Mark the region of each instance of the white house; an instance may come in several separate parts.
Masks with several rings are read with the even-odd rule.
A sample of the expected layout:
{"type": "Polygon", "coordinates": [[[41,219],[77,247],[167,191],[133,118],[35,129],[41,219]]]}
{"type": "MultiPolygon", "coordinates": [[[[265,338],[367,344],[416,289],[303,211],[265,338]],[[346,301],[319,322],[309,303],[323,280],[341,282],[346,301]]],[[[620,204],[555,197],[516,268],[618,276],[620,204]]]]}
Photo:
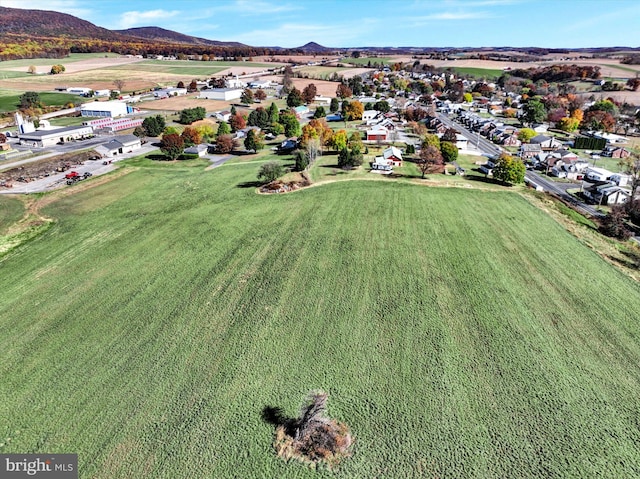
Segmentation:
{"type": "Polygon", "coordinates": [[[380,114],[380,112],[376,110],[365,110],[362,115],[362,120],[368,124],[369,124],[375,120],[380,114]]]}
{"type": "Polygon", "coordinates": [[[108,142],[93,149],[103,157],[114,157],[126,153],[130,153],[141,148],[141,140],[134,135],[121,135],[108,142]]]}
{"type": "Polygon", "coordinates": [[[92,90],[91,88],[83,87],[70,87],[66,89],[67,93],[79,95],[88,95],[92,90]]]}
{"type": "Polygon", "coordinates": [[[217,120],[222,121],[228,122],[231,116],[231,112],[227,110],[222,110],[224,111],[219,111],[214,113],[213,115],[217,120]]]}
{"type": "Polygon", "coordinates": [[[244,89],[234,88],[213,88],[215,89],[201,90],[198,98],[203,99],[217,100],[224,101],[229,101],[239,99],[242,95],[244,89]]]}
{"type": "Polygon", "coordinates": [[[613,174],[611,171],[602,168],[592,167],[588,167],[585,171],[584,179],[587,181],[592,181],[596,182],[605,181],[609,180],[613,174]]]}

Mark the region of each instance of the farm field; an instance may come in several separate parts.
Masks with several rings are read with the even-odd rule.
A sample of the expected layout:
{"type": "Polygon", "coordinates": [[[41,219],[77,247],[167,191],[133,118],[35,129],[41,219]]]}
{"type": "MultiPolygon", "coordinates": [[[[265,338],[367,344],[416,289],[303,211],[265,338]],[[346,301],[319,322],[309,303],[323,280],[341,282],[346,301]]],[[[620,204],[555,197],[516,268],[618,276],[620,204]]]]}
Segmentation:
{"type": "MultiPolygon", "coordinates": [[[[40,92],[39,95],[41,101],[48,106],[61,106],[71,102],[72,103],[82,103],[88,100],[82,96],[66,93],[40,92]]],[[[22,91],[0,90],[0,112],[15,111],[20,104],[20,97],[23,93],[22,91]]]]}
{"type": "Polygon", "coordinates": [[[158,163],[137,159],[128,174],[80,193],[61,197],[40,211],[57,221],[46,233],[0,259],[0,284],[0,376],[0,452],[59,451],[79,453],[80,478],[262,477],[267,478],[335,477],[330,473],[283,462],[272,453],[273,427],[261,419],[263,408],[273,406],[294,417],[306,392],[320,388],[329,392],[329,415],[349,425],[355,437],[354,455],[340,466],[339,477],[593,477],[612,478],[640,476],[638,417],[640,413],[640,343],[637,320],[640,309],[640,288],[518,194],[467,189],[431,188],[406,183],[345,180],[279,196],[256,195],[254,181],[260,162],[236,163],[205,171],[206,162],[158,163]]]}
{"type": "Polygon", "coordinates": [[[496,79],[500,77],[504,72],[503,70],[468,67],[451,67],[450,69],[456,73],[460,75],[469,75],[477,78],[496,79]]]}

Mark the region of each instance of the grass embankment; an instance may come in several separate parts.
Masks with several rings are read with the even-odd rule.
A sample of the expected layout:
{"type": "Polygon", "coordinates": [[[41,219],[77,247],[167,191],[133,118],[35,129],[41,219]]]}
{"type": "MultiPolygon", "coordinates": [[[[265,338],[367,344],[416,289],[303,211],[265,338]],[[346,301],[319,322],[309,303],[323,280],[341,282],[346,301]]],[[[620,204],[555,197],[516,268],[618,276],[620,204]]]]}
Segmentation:
{"type": "MultiPolygon", "coordinates": [[[[47,106],[63,106],[69,103],[81,103],[88,100],[82,96],[65,93],[40,92],[39,97],[42,103],[47,106]]],[[[20,97],[24,92],[20,91],[4,90],[0,90],[0,112],[16,111],[20,106],[20,97]]]]}
{"type": "Polygon", "coordinates": [[[256,195],[252,186],[259,164],[238,163],[208,171],[178,163],[146,165],[139,160],[135,171],[83,193],[59,198],[43,211],[57,221],[47,232],[1,259],[0,292],[0,376],[0,448],[1,452],[52,451],[78,452],[82,478],[177,477],[329,477],[296,464],[285,464],[272,452],[273,428],[260,418],[265,406],[281,407],[291,417],[308,391],[320,388],[331,393],[329,415],[350,426],[356,440],[354,455],[341,466],[341,477],[634,477],[639,475],[640,341],[637,336],[640,288],[516,193],[422,187],[403,182],[337,182],[285,195],[256,195]]]}

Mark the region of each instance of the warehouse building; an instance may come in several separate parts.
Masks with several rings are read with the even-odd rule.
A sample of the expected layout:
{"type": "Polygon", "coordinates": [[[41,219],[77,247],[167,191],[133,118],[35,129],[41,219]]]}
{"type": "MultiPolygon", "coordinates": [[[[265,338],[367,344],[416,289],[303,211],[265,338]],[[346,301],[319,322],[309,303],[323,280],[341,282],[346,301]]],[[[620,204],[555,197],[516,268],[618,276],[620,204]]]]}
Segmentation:
{"type": "Polygon", "coordinates": [[[215,89],[202,90],[198,98],[225,101],[229,101],[233,100],[238,99],[242,96],[243,89],[233,88],[213,88],[215,89]]]}
{"type": "Polygon", "coordinates": [[[23,133],[19,134],[19,138],[20,144],[35,147],[43,148],[52,146],[59,143],[63,143],[74,140],[87,138],[93,136],[93,127],[86,125],[80,126],[73,126],[49,130],[39,130],[27,133],[23,133]]]}
{"type": "Polygon", "coordinates": [[[80,112],[82,117],[110,117],[114,118],[126,115],[134,111],[133,107],[128,106],[125,102],[115,100],[111,101],[102,101],[100,102],[96,101],[82,104],[80,112]]]}

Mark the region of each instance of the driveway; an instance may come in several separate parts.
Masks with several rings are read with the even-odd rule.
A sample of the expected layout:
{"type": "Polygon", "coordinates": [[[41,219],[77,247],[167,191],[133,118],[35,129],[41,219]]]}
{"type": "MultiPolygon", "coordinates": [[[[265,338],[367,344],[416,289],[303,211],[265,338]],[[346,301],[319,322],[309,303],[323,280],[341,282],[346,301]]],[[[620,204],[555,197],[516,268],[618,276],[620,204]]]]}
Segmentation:
{"type": "MultiPolygon", "coordinates": [[[[52,174],[48,177],[26,183],[14,183],[13,188],[4,189],[0,190],[0,194],[25,194],[49,191],[55,189],[66,186],[65,175],[71,171],[75,171],[81,176],[86,172],[90,173],[94,176],[98,176],[109,172],[115,170],[115,164],[102,165],[104,160],[100,159],[101,160],[87,161],[83,164],[64,172],[52,174]]],[[[114,163],[124,159],[147,154],[158,149],[148,144],[133,152],[125,154],[112,158],[114,163]]],[[[45,155],[29,160],[36,161],[52,155],[45,155]]],[[[3,169],[8,166],[2,165],[3,169]]]]}

